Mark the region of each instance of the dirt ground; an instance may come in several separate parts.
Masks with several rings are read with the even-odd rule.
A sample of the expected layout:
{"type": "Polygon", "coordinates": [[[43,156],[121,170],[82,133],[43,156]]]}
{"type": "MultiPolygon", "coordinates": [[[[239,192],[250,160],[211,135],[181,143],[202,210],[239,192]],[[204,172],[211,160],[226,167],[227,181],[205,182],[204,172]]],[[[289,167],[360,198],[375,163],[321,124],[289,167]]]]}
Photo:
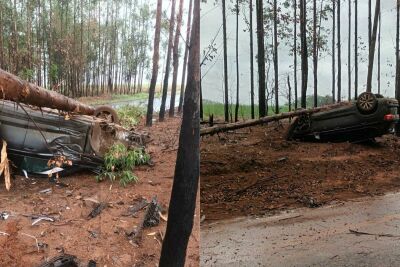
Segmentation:
{"type": "Polygon", "coordinates": [[[336,201],[341,201],[366,196],[380,195],[390,191],[397,191],[400,187],[400,139],[390,135],[375,139],[376,143],[359,144],[343,143],[305,143],[285,140],[284,136],[289,122],[283,122],[243,129],[228,133],[205,137],[201,141],[201,214],[205,216],[206,222],[242,216],[257,215],[269,215],[284,210],[300,207],[316,207],[336,201]]]}
{"type": "MultiPolygon", "coordinates": [[[[99,266],[157,266],[161,249],[160,234],[165,234],[166,222],[161,220],[160,226],[145,229],[139,246],[129,241],[125,233],[132,230],[141,221],[144,214],[144,210],[139,211],[136,217],[124,216],[130,206],[138,202],[142,197],[150,201],[154,195],[164,207],[168,207],[173,178],[178,141],[179,127],[181,122],[180,118],[174,118],[162,123],[156,123],[151,129],[150,133],[152,140],[148,147],[154,166],[141,166],[134,171],[140,180],[137,184],[131,184],[124,188],[117,182],[104,181],[99,183],[95,181],[95,175],[85,173],[60,179],[68,187],[59,187],[52,183],[46,178],[38,178],[30,180],[17,176],[10,191],[6,191],[4,183],[0,181],[0,211],[7,211],[14,215],[5,220],[0,220],[0,232],[6,232],[9,236],[0,233],[0,266],[36,266],[48,259],[58,255],[63,252],[74,255],[81,261],[82,266],[86,266],[90,259],[96,261],[99,266]],[[27,214],[45,214],[56,218],[55,222],[42,221],[32,227],[32,219],[24,216],[27,214]],[[96,217],[88,220],[88,215],[92,210],[94,205],[93,200],[109,203],[107,207],[96,217]],[[51,193],[40,193],[40,191],[51,187],[51,193]],[[39,245],[39,253],[36,243],[35,236],[39,245]]],[[[199,266],[199,211],[197,211],[192,235],[190,239],[187,255],[186,266],[199,266]]]]}

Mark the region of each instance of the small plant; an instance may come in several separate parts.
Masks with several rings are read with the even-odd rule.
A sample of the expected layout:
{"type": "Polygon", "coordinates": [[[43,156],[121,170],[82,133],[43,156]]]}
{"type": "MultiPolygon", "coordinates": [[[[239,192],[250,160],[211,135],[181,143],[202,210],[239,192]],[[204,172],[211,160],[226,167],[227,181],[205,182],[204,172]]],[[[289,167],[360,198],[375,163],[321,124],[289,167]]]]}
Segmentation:
{"type": "Polygon", "coordinates": [[[127,128],[130,128],[138,124],[145,113],[145,109],[144,108],[128,105],[127,105],[117,109],[117,111],[119,119],[121,125],[127,128]]]}
{"type": "Polygon", "coordinates": [[[109,151],[105,154],[104,159],[104,163],[105,167],[102,173],[97,176],[97,180],[101,181],[108,178],[112,181],[119,179],[121,184],[121,185],[125,186],[130,183],[138,181],[138,177],[132,172],[135,166],[142,165],[148,163],[151,157],[142,149],[129,149],[124,145],[120,143],[117,143],[110,147],[109,151]]]}

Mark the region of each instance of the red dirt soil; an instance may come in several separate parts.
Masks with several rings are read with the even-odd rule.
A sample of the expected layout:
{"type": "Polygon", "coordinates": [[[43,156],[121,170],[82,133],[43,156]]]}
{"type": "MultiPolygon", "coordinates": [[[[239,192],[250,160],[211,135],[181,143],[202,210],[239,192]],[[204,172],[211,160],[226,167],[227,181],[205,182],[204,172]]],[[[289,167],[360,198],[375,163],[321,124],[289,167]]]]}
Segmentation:
{"type": "MultiPolygon", "coordinates": [[[[16,216],[11,216],[6,220],[0,220],[0,232],[7,232],[10,236],[0,234],[0,266],[36,266],[50,258],[60,255],[60,251],[77,256],[83,266],[87,266],[89,259],[95,260],[99,266],[157,266],[161,250],[161,244],[158,232],[165,233],[166,223],[162,219],[158,226],[145,229],[139,246],[132,244],[126,236],[124,231],[130,231],[141,222],[145,210],[138,211],[137,217],[128,217],[121,215],[127,212],[128,207],[136,203],[141,196],[150,201],[155,194],[163,206],[168,207],[173,179],[181,118],[173,118],[161,123],[157,123],[150,129],[140,126],[138,130],[150,130],[150,134],[152,140],[147,148],[152,157],[154,167],[142,166],[136,169],[135,173],[141,180],[136,184],[131,184],[124,188],[117,182],[105,181],[98,183],[93,174],[82,174],[61,178],[62,182],[68,184],[68,187],[60,188],[46,178],[36,178],[34,185],[30,180],[17,176],[10,191],[7,192],[3,182],[0,183],[0,211],[8,211],[16,216]],[[88,215],[93,208],[94,203],[85,198],[90,198],[109,203],[108,207],[102,211],[100,215],[92,219],[88,219],[88,215]],[[56,222],[43,221],[33,226],[31,218],[24,217],[23,214],[46,214],[57,218],[56,222]],[[38,253],[35,239],[24,234],[36,237],[39,243],[47,244],[38,253]],[[43,194],[38,192],[51,187],[53,193],[43,194]]],[[[199,266],[199,210],[197,210],[192,234],[189,243],[187,254],[186,266],[199,266]]]]}
{"type": "Polygon", "coordinates": [[[305,143],[285,140],[284,136],[289,122],[283,122],[243,129],[233,132],[212,136],[202,137],[201,144],[201,212],[205,217],[206,222],[242,216],[257,215],[269,215],[284,210],[300,207],[315,207],[336,201],[342,201],[364,196],[379,195],[392,191],[397,191],[400,187],[400,139],[394,136],[389,135],[376,139],[377,143],[360,144],[342,143],[305,143]]]}

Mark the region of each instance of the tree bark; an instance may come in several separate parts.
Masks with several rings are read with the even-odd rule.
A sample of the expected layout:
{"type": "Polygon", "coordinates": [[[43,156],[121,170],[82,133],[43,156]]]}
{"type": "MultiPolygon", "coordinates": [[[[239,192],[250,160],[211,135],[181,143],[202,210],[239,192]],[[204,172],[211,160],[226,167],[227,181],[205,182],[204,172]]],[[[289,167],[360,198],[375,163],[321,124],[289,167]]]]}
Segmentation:
{"type": "Polygon", "coordinates": [[[306,0],[300,0],[300,22],[301,46],[301,55],[302,75],[302,79],[301,100],[301,106],[302,108],[306,108],[306,96],[307,92],[308,74],[308,61],[307,40],[307,32],[306,28],[307,20],[306,12],[307,14],[306,7],[306,0]]]}
{"type": "Polygon", "coordinates": [[[239,16],[239,0],[236,0],[236,96],[235,115],[235,122],[238,121],[239,101],[239,88],[240,84],[239,61],[239,16]]]}
{"type": "Polygon", "coordinates": [[[69,98],[54,91],[47,90],[31,83],[29,83],[12,74],[0,69],[0,98],[16,102],[21,102],[25,104],[32,105],[39,107],[44,107],[82,114],[93,115],[95,110],[93,107],[81,103],[73,99],[69,98]]]}
{"type": "Polygon", "coordinates": [[[341,102],[341,56],[341,7],[340,0],[338,0],[337,5],[337,54],[338,60],[337,58],[338,68],[337,88],[337,101],[340,102],[341,102]]]}
{"type": "Polygon", "coordinates": [[[185,96],[185,104],[183,108],[183,115],[178,148],[174,179],[169,207],[169,213],[165,238],[163,242],[159,267],[173,266],[184,267],[185,261],[186,251],[190,235],[192,231],[196,202],[196,198],[198,190],[200,162],[199,151],[199,127],[200,122],[199,117],[199,97],[200,75],[200,0],[194,0],[194,7],[189,59],[187,84],[185,96]]]}
{"type": "Polygon", "coordinates": [[[400,100],[400,49],[399,51],[400,41],[400,2],[398,1],[397,0],[396,11],[397,16],[396,25],[396,68],[395,87],[395,92],[396,98],[399,102],[400,100]]]}
{"type": "Polygon", "coordinates": [[[358,96],[358,0],[355,0],[354,4],[355,10],[354,21],[355,19],[355,25],[354,40],[355,44],[354,59],[355,69],[354,86],[355,86],[354,90],[354,94],[356,100],[358,96]]]}
{"type": "Polygon", "coordinates": [[[228,88],[228,80],[227,51],[227,40],[226,19],[226,1],[222,0],[222,9],[223,29],[223,42],[224,72],[224,109],[225,121],[228,122],[229,120],[229,109],[228,88]]]}
{"type": "Polygon", "coordinates": [[[336,86],[335,82],[336,70],[336,61],[335,48],[336,42],[335,44],[336,24],[336,0],[332,0],[332,102],[335,103],[336,101],[336,89],[335,91],[336,86]]]}
{"type": "Polygon", "coordinates": [[[171,55],[173,43],[173,39],[175,20],[175,6],[176,0],[172,0],[171,11],[170,19],[168,43],[167,54],[166,64],[162,92],[162,100],[159,115],[159,121],[164,121],[165,112],[166,106],[166,101],[168,89],[169,81],[169,77],[171,61],[171,55]]]}
{"type": "Polygon", "coordinates": [[[296,110],[298,107],[298,92],[297,73],[297,0],[294,0],[294,89],[295,97],[294,104],[296,110]]]}
{"type": "Polygon", "coordinates": [[[381,15],[381,11],[379,12],[378,25],[379,23],[378,28],[379,28],[378,31],[379,31],[378,36],[378,67],[377,74],[378,90],[378,94],[381,94],[381,19],[382,19],[381,15]]]}
{"type": "Polygon", "coordinates": [[[376,0],[376,4],[374,17],[374,21],[371,40],[371,44],[369,48],[369,61],[368,65],[367,84],[367,92],[372,92],[372,78],[374,61],[377,32],[379,15],[380,11],[380,0],[376,0]]]}
{"type": "Polygon", "coordinates": [[[187,31],[185,46],[185,51],[183,60],[182,77],[181,85],[180,98],[179,103],[178,112],[181,112],[182,110],[184,95],[186,72],[187,66],[187,62],[189,47],[189,43],[191,28],[191,22],[192,12],[193,0],[190,0],[189,4],[188,17],[187,26],[186,33],[187,31]]]}
{"type": "Polygon", "coordinates": [[[277,13],[277,0],[274,0],[273,10],[274,22],[274,59],[273,57],[274,63],[274,84],[275,104],[275,113],[278,114],[279,112],[279,89],[278,76],[279,72],[278,59],[278,41],[277,26],[278,22],[277,13]]]}
{"type": "Polygon", "coordinates": [[[351,33],[352,14],[351,7],[352,9],[351,1],[349,0],[348,5],[348,14],[349,18],[348,27],[348,101],[352,100],[351,99],[351,82],[352,84],[351,77],[351,39],[352,31],[351,33]]]}
{"type": "Polygon", "coordinates": [[[318,107],[318,73],[318,64],[317,45],[317,9],[316,0],[313,0],[313,68],[314,88],[314,107],[318,107]]]}
{"type": "Polygon", "coordinates": [[[158,74],[159,54],[160,36],[161,26],[162,4],[162,0],[158,0],[157,3],[156,20],[155,29],[155,33],[153,49],[153,56],[152,75],[149,90],[149,94],[147,111],[146,120],[146,126],[152,126],[153,111],[154,97],[158,74]]]}
{"type": "Polygon", "coordinates": [[[255,118],[254,101],[254,57],[253,38],[253,4],[252,0],[249,0],[249,10],[250,16],[249,20],[250,44],[250,81],[251,101],[251,118],[253,119],[255,118]]]}
{"type": "Polygon", "coordinates": [[[183,12],[183,5],[184,1],[180,0],[176,26],[175,37],[173,48],[173,79],[172,84],[170,101],[169,116],[173,117],[175,113],[175,100],[176,94],[177,80],[179,64],[179,43],[181,32],[181,28],[183,12]]]}
{"type": "Polygon", "coordinates": [[[265,77],[265,57],[264,36],[263,13],[263,0],[256,0],[257,20],[257,35],[258,57],[258,77],[259,77],[258,81],[259,101],[259,116],[263,118],[266,114],[266,110],[265,77]]]}

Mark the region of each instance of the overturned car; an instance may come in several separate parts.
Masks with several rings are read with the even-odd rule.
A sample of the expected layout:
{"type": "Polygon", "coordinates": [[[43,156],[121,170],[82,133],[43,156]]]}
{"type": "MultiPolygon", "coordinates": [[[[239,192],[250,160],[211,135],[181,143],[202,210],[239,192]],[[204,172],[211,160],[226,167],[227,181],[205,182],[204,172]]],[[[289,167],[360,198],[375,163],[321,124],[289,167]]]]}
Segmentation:
{"type": "Polygon", "coordinates": [[[344,142],[342,141],[359,142],[368,140],[390,133],[394,133],[399,119],[398,112],[399,105],[397,99],[386,98],[381,95],[365,92],[360,95],[356,101],[349,102],[348,105],[318,113],[310,114],[306,114],[296,118],[289,128],[287,135],[287,140],[318,141],[344,142]]]}
{"type": "Polygon", "coordinates": [[[0,136],[7,144],[8,158],[16,168],[26,173],[39,174],[49,174],[57,172],[69,173],[84,169],[99,173],[103,165],[103,155],[114,142],[121,142],[127,145],[140,146],[144,145],[145,140],[144,135],[129,131],[116,124],[110,122],[102,118],[84,115],[70,114],[44,108],[40,109],[23,104],[2,100],[0,104],[0,136]]]}

